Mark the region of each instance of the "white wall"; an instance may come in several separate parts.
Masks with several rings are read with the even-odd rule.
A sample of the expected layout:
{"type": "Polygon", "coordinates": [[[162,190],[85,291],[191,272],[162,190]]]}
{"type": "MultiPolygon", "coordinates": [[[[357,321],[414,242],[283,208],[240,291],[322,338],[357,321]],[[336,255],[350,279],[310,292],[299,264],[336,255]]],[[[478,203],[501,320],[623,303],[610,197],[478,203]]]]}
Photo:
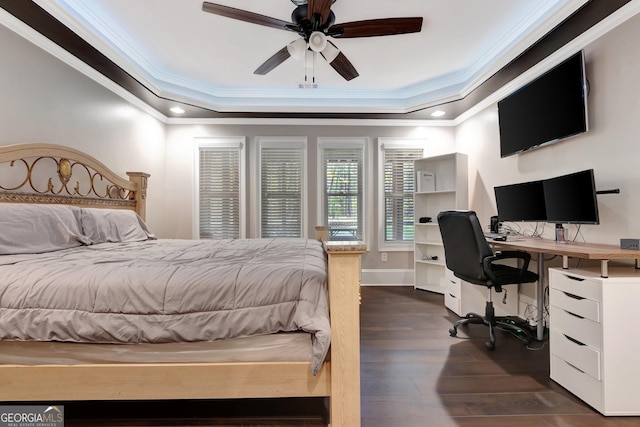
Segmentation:
{"type": "Polygon", "coordinates": [[[125,178],[125,171],[143,171],[151,174],[148,196],[148,223],[157,234],[165,235],[166,221],[162,214],[165,210],[164,187],[164,155],[165,125],[82,74],[6,28],[0,24],[0,145],[30,142],[49,143],[69,146],[81,150],[98,159],[125,178]]]}
{"type": "MultiPolygon", "coordinates": [[[[636,221],[640,210],[640,166],[640,144],[637,139],[640,134],[640,50],[636,47],[640,36],[640,15],[637,15],[589,45],[585,48],[586,72],[590,85],[588,100],[590,129],[587,133],[535,150],[500,159],[497,108],[495,103],[458,126],[456,134],[457,150],[469,154],[470,207],[478,212],[481,222],[488,225],[490,216],[496,214],[493,186],[547,178],[590,168],[594,168],[597,190],[620,188],[620,195],[598,195],[600,225],[583,225],[580,232],[587,242],[619,245],[619,239],[626,237],[640,238],[640,221],[636,221]]],[[[545,237],[554,238],[553,225],[548,225],[545,230],[545,237]]],[[[570,236],[575,234],[577,226],[570,226],[570,236]]]]}
{"type": "MultiPolygon", "coordinates": [[[[588,100],[590,129],[587,133],[535,150],[500,159],[497,105],[491,105],[458,126],[456,130],[456,150],[469,154],[470,209],[476,210],[482,224],[488,226],[490,216],[497,214],[493,186],[547,178],[590,168],[594,169],[597,190],[620,188],[621,194],[598,195],[600,225],[583,225],[576,240],[581,241],[618,245],[620,238],[640,238],[640,223],[638,214],[640,210],[640,144],[638,140],[640,133],[640,52],[636,45],[640,37],[640,14],[588,45],[585,49],[586,72],[590,85],[588,100]]],[[[535,299],[535,285],[521,285],[520,292],[529,302],[535,299]]],[[[555,239],[554,225],[547,223],[543,237],[555,239]]],[[[577,226],[570,225],[570,238],[576,236],[577,226]]],[[[577,263],[586,264],[584,260],[571,260],[570,265],[577,263]]],[[[546,265],[558,265],[560,260],[554,260],[546,265]]],[[[523,224],[529,231],[534,224],[523,224]]]]}

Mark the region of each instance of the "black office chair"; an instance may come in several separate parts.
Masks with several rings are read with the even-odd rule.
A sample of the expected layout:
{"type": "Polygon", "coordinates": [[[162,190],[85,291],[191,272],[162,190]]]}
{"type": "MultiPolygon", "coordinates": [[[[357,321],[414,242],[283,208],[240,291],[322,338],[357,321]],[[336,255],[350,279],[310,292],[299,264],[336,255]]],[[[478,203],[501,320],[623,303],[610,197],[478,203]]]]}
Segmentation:
{"type": "Polygon", "coordinates": [[[447,268],[453,271],[455,276],[469,283],[485,286],[489,289],[484,316],[474,313],[468,313],[464,318],[457,321],[449,331],[451,336],[456,336],[458,326],[465,324],[486,324],[489,328],[490,340],[485,343],[488,350],[495,350],[495,327],[509,331],[528,344],[532,339],[531,333],[516,322],[513,317],[496,317],[492,300],[492,287],[497,292],[502,292],[502,285],[536,282],[539,276],[528,270],[531,255],[523,251],[499,251],[493,252],[487,242],[476,214],[472,211],[446,211],[440,213],[437,218],[443,242],[447,268]],[[519,259],[524,262],[520,268],[505,265],[495,262],[507,259],[519,259]]]}

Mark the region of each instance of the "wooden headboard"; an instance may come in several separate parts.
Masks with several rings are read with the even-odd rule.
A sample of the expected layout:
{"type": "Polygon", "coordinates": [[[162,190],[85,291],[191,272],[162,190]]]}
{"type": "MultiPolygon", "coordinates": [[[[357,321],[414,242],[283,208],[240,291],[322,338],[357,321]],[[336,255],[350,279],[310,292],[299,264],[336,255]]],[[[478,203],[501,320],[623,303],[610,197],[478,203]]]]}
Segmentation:
{"type": "Polygon", "coordinates": [[[142,172],[127,172],[129,180],[120,177],[96,159],[72,148],[51,144],[30,143],[0,146],[0,202],[58,204],[134,210],[144,221],[146,214],[146,198],[147,180],[150,175],[142,172]]]}

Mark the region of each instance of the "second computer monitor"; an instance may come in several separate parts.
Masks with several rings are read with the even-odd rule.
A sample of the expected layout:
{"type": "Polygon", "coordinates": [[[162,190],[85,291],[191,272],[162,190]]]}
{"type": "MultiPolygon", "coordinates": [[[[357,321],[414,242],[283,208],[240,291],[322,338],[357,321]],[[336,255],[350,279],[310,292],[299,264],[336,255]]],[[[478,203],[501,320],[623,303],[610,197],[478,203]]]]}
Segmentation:
{"type": "Polygon", "coordinates": [[[594,171],[590,169],[545,180],[543,182],[546,205],[546,212],[547,222],[553,223],[594,224],[599,224],[599,216],[595,184],[594,171]]]}

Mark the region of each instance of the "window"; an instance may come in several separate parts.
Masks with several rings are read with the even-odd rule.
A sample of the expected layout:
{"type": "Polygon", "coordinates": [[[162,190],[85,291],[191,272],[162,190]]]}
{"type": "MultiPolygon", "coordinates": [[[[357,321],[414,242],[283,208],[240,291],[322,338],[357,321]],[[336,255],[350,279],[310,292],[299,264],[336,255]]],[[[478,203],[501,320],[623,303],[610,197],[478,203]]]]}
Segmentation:
{"type": "Polygon", "coordinates": [[[204,138],[198,140],[196,176],[198,182],[197,219],[194,223],[198,225],[198,229],[195,234],[200,238],[217,239],[227,239],[245,237],[244,194],[244,167],[245,149],[244,138],[204,138]]]}
{"type": "Polygon", "coordinates": [[[330,226],[330,240],[364,240],[365,220],[364,187],[365,141],[361,139],[338,139],[320,138],[319,143],[320,153],[319,157],[320,165],[319,169],[321,178],[319,182],[319,204],[322,215],[319,223],[330,226]]]}
{"type": "Polygon", "coordinates": [[[261,237],[306,237],[306,190],[306,181],[305,177],[306,169],[306,140],[302,138],[259,138],[260,192],[260,205],[259,224],[261,237]]]}
{"type": "Polygon", "coordinates": [[[379,162],[380,212],[381,223],[380,244],[382,250],[412,250],[412,244],[414,236],[414,202],[413,198],[414,184],[414,160],[422,158],[424,151],[424,142],[411,141],[388,140],[380,138],[379,162]]]}

